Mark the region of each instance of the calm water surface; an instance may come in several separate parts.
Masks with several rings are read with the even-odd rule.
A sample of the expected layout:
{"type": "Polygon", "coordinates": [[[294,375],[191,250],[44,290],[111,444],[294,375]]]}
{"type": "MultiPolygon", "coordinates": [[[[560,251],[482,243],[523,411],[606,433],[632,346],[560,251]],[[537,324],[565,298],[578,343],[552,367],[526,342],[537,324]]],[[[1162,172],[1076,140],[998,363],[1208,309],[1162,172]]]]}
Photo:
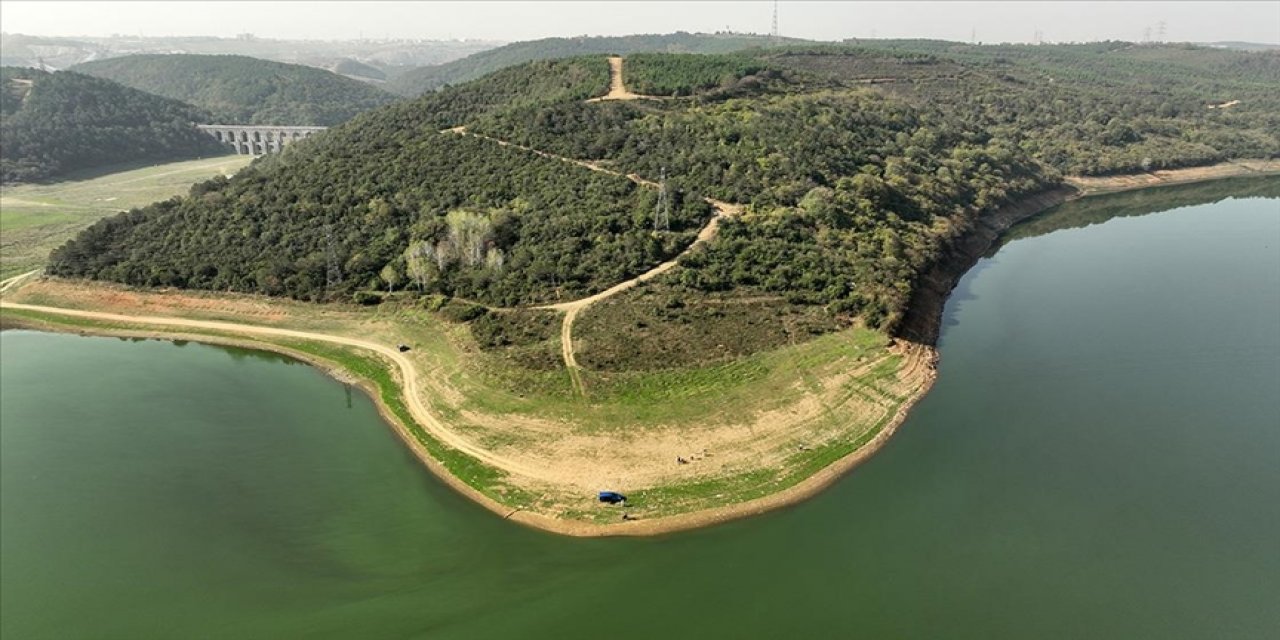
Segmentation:
{"type": "Polygon", "coordinates": [[[405,451],[365,397],[307,367],[270,355],[204,346],[6,331],[0,337],[0,632],[6,638],[596,638],[600,637],[797,638],[1273,638],[1280,627],[1280,200],[1249,196],[1190,206],[1204,191],[1184,190],[1075,203],[1016,230],[1011,241],[967,275],[948,306],[940,380],[885,451],[819,498],[783,512],[702,531],[644,540],[574,540],[526,530],[494,517],[442,487],[405,451]]]}

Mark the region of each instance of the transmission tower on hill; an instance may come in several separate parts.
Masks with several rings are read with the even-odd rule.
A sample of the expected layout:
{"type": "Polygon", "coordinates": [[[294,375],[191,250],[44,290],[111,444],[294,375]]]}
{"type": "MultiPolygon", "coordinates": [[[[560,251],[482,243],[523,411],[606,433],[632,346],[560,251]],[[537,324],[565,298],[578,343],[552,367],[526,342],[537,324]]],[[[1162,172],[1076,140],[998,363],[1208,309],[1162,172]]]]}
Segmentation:
{"type": "Polygon", "coordinates": [[[655,208],[654,221],[654,231],[669,231],[670,221],[670,203],[665,176],[665,167],[663,167],[660,174],[659,191],[658,200],[655,208]]]}
{"type": "Polygon", "coordinates": [[[778,0],[775,0],[773,9],[771,35],[776,42],[780,38],[780,34],[778,12],[778,0]]]}

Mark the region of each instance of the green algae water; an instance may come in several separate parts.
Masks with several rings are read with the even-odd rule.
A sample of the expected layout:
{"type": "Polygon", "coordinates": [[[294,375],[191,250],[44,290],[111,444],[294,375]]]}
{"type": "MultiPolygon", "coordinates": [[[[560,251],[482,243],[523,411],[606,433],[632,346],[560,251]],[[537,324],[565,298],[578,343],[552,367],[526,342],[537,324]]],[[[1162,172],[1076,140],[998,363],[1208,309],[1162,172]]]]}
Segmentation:
{"type": "Polygon", "coordinates": [[[1013,229],[1007,242],[965,276],[946,309],[940,380],[883,452],[815,500],[758,518],[654,539],[577,540],[528,530],[495,517],[451,492],[420,467],[361,394],[305,366],[271,355],[199,345],[7,331],[0,336],[0,630],[5,638],[1206,638],[1271,638],[1280,627],[1280,203],[1274,179],[1145,192],[1074,202],[1013,229]]]}

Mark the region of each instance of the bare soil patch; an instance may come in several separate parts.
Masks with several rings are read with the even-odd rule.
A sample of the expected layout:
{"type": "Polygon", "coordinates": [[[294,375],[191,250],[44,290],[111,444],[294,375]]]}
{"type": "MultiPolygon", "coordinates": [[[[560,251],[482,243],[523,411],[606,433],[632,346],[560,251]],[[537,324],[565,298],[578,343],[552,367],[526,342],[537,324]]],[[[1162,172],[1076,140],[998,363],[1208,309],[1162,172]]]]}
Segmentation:
{"type": "Polygon", "coordinates": [[[657,100],[657,97],[632,93],[626,89],[623,79],[623,58],[617,56],[609,57],[611,76],[611,84],[609,92],[604,96],[587,100],[587,102],[593,102],[623,100],[657,100]]]}
{"type": "Polygon", "coordinates": [[[1072,176],[1067,178],[1067,182],[1080,190],[1086,195],[1090,195],[1167,185],[1180,184],[1238,176],[1261,175],[1280,173],[1280,159],[1240,159],[1207,166],[1152,171],[1147,173],[1095,177],[1091,176],[1072,176]]]}

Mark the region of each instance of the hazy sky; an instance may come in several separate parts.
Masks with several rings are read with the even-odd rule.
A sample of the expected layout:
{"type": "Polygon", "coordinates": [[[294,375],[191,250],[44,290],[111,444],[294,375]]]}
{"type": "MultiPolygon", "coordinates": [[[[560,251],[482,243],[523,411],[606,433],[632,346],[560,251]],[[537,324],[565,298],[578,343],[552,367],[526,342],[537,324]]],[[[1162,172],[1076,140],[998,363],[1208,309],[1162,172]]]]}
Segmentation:
{"type": "MultiPolygon", "coordinates": [[[[230,36],[247,32],[266,38],[317,39],[389,38],[520,40],[557,36],[732,30],[767,34],[771,27],[773,2],[599,2],[303,2],[45,2],[0,1],[0,26],[5,32],[38,35],[199,35],[230,36]]],[[[980,42],[1031,41],[1038,30],[1045,41],[1141,40],[1149,27],[1154,38],[1164,20],[1166,41],[1237,40],[1280,44],[1280,0],[1239,2],[811,2],[783,0],[778,4],[782,35],[825,40],[839,40],[852,37],[919,37],[968,41],[974,33],[980,42]]]]}

